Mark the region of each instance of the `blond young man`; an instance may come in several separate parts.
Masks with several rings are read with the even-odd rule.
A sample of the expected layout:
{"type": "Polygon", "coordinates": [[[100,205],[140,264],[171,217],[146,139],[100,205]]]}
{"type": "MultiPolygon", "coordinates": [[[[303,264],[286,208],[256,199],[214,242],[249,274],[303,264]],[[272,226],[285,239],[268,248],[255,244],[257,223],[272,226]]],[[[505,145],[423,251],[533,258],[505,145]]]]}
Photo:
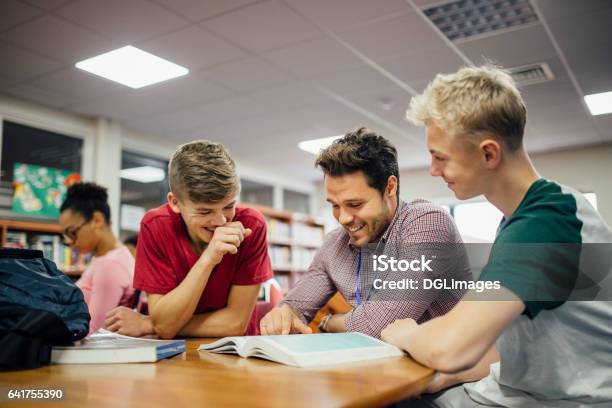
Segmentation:
{"type": "MultiPolygon", "coordinates": [[[[413,98],[408,114],[409,120],[427,127],[427,144],[432,157],[430,175],[443,178],[458,199],[466,199],[482,194],[504,214],[487,264],[480,275],[480,280],[500,282],[501,290],[482,293],[469,292],[449,313],[419,325],[411,319],[397,320],[382,332],[383,339],[404,349],[414,358],[440,372],[428,391],[436,391],[485,377],[479,381],[452,388],[445,392],[407,403],[411,406],[456,407],[506,406],[511,407],[551,407],[612,406],[612,301],[569,301],[572,285],[581,280],[579,270],[583,270],[584,254],[590,243],[612,243],[612,232],[594,208],[577,191],[540,177],[531,163],[522,142],[526,119],[526,107],[511,77],[495,67],[464,68],[452,75],[438,75],[420,96],[413,98]],[[495,363],[495,345],[500,361],[495,363]]],[[[605,282],[599,281],[599,290],[607,290],[605,282]]]]}
{"type": "Polygon", "coordinates": [[[118,308],[109,313],[105,322],[108,329],[135,336],[153,333],[164,339],[178,335],[189,337],[218,337],[258,333],[257,318],[253,312],[260,284],[273,276],[267,250],[266,227],[264,216],[254,209],[237,207],[236,202],[240,187],[233,160],[221,144],[200,140],[179,146],[169,163],[169,184],[168,203],[146,213],[141,223],[134,279],[134,287],[147,293],[150,317],[143,316],[126,308],[118,308]]]}

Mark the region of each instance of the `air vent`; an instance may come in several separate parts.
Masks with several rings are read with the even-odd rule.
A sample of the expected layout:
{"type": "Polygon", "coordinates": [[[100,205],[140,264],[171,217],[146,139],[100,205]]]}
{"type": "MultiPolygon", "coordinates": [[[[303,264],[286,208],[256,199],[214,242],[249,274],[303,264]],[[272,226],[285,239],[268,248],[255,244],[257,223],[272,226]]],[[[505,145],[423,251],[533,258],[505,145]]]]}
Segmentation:
{"type": "Polygon", "coordinates": [[[448,2],[423,10],[425,14],[442,32],[451,41],[463,40],[471,37],[483,35],[539,21],[528,0],[457,0],[448,2]]]}
{"type": "Polygon", "coordinates": [[[554,79],[554,74],[547,63],[540,63],[506,69],[510,74],[518,85],[522,86],[549,81],[554,79]]]}

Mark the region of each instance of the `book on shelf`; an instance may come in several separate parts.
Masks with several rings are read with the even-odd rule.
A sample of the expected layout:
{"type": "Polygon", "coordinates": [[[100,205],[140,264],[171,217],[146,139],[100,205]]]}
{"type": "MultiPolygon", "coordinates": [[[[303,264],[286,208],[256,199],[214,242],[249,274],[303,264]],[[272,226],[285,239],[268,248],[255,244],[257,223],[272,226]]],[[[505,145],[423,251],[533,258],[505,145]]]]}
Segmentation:
{"type": "Polygon", "coordinates": [[[291,265],[291,248],[284,246],[277,246],[269,245],[268,250],[269,256],[274,270],[274,266],[285,265],[291,265]]]}
{"type": "Polygon", "coordinates": [[[313,260],[317,250],[316,249],[302,248],[293,248],[291,256],[292,266],[295,270],[300,270],[304,271],[308,269],[313,260]]]}
{"type": "Polygon", "coordinates": [[[299,222],[296,222],[291,225],[291,235],[295,244],[314,247],[318,247],[322,245],[323,241],[324,232],[322,227],[316,226],[311,225],[299,222]]]}
{"type": "Polygon", "coordinates": [[[154,362],[185,352],[185,340],[162,340],[147,338],[138,338],[126,336],[101,329],[71,346],[53,346],[51,354],[51,362],[57,364],[98,364],[121,363],[154,362]]]}
{"type": "Polygon", "coordinates": [[[303,334],[287,335],[227,337],[208,344],[202,344],[198,347],[199,351],[230,354],[236,354],[242,357],[255,357],[265,359],[283,364],[300,367],[315,367],[372,360],[405,355],[402,351],[396,347],[361,333],[321,333],[319,334],[303,334]]]}
{"type": "Polygon", "coordinates": [[[271,241],[290,242],[291,238],[291,225],[287,222],[283,221],[273,218],[266,218],[266,223],[268,238],[271,241]]]}

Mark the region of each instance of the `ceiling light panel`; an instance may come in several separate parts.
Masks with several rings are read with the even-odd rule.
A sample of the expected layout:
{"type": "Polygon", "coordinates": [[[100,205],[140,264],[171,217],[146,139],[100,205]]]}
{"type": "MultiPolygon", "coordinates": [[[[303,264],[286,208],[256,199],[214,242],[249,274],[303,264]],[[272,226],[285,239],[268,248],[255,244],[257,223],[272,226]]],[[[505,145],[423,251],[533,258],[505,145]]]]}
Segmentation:
{"type": "Polygon", "coordinates": [[[590,111],[593,116],[612,113],[612,91],[610,92],[606,92],[594,94],[586,95],[584,99],[590,111]]]}
{"type": "Polygon", "coordinates": [[[102,77],[122,84],[135,89],[150,85],[185,75],[190,71],[188,69],[142,50],[132,46],[126,46],[79,62],[75,64],[76,67],[102,77]]]}

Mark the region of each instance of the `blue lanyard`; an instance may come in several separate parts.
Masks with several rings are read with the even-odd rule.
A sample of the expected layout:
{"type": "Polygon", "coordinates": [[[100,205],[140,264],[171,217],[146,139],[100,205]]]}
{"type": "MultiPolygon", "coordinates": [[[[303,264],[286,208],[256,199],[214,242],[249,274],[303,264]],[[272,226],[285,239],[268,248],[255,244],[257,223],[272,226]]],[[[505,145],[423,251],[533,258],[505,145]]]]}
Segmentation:
{"type": "Polygon", "coordinates": [[[361,306],[361,299],[359,287],[359,278],[361,262],[361,249],[359,252],[358,259],[358,263],[356,277],[356,287],[355,291],[357,304],[361,306]]]}

